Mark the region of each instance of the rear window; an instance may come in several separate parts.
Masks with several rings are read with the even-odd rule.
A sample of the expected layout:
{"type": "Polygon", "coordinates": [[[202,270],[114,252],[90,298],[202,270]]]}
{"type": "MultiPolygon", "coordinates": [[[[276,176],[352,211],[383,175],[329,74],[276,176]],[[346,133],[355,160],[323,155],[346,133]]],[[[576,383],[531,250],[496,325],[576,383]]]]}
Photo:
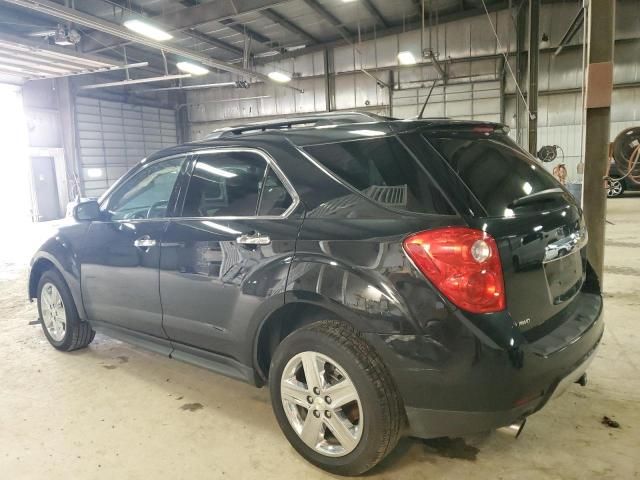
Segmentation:
{"type": "Polygon", "coordinates": [[[343,180],[369,198],[385,206],[397,209],[421,213],[454,214],[451,206],[431,180],[421,165],[417,163],[399,141],[392,137],[379,138],[309,146],[305,147],[305,151],[343,180]]]}
{"type": "Polygon", "coordinates": [[[482,136],[471,133],[448,133],[440,135],[429,134],[427,139],[440,152],[481,204],[490,216],[513,216],[522,210],[509,208],[515,200],[546,190],[558,188],[559,184],[554,178],[524,152],[507,135],[497,134],[482,136]]]}

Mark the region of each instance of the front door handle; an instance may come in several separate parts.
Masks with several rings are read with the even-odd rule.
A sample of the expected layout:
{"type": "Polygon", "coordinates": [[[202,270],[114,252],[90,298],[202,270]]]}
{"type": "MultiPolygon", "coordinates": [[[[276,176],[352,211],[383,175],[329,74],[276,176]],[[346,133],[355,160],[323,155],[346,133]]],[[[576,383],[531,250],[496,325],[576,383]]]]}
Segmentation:
{"type": "Polygon", "coordinates": [[[271,243],[271,240],[269,236],[257,234],[258,233],[252,233],[248,234],[244,234],[236,238],[237,244],[248,245],[267,245],[271,243]]]}
{"type": "Polygon", "coordinates": [[[147,251],[150,247],[154,247],[157,243],[155,239],[153,239],[148,235],[144,235],[134,241],[134,246],[144,251],[147,251]]]}

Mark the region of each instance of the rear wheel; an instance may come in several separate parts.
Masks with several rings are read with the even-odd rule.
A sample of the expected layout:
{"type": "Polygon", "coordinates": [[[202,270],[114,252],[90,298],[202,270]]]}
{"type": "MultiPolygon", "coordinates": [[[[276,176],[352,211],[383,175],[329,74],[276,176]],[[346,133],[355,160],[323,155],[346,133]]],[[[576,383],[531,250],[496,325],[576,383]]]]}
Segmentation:
{"type": "Polygon", "coordinates": [[[44,333],[51,345],[62,351],[70,351],[86,347],[93,340],[95,333],[89,324],[80,319],[70,292],[64,280],[59,273],[53,270],[48,270],[42,276],[39,282],[37,302],[39,315],[41,320],[44,333]]]}
{"type": "Polygon", "coordinates": [[[272,360],[269,381],[273,408],[277,419],[285,435],[295,449],[310,462],[332,473],[344,475],[356,475],[366,472],[384,458],[396,445],[404,417],[399,395],[386,368],[376,353],[353,328],[341,322],[333,321],[320,321],[292,333],[278,347],[272,360]]]}

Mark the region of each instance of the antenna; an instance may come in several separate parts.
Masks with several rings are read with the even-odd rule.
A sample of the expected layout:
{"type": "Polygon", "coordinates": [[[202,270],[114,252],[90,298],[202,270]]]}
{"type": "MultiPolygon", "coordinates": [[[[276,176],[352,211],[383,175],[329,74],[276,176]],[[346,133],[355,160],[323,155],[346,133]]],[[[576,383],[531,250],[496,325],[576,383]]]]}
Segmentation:
{"type": "Polygon", "coordinates": [[[437,82],[437,79],[433,81],[433,82],[428,93],[427,98],[426,98],[419,115],[418,118],[421,119],[423,118],[423,115],[431,95],[435,86],[437,82]]]}

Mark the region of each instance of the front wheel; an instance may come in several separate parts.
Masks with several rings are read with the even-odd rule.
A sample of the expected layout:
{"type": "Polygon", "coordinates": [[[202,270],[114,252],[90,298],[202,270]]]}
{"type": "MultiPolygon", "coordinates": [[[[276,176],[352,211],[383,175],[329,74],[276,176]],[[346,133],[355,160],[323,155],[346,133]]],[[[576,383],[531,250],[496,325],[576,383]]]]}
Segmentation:
{"type": "Polygon", "coordinates": [[[269,381],[273,409],[280,426],[292,446],[306,459],[317,466],[332,473],[343,475],[356,475],[366,472],[382,460],[396,445],[404,417],[400,397],[386,368],[372,347],[349,325],[336,321],[320,321],[292,333],[279,345],[271,362],[269,381]]]}
{"type": "Polygon", "coordinates": [[[37,305],[44,333],[48,340],[57,350],[70,351],[86,347],[93,340],[95,333],[89,324],[79,318],[71,293],[61,275],[57,271],[49,270],[42,275],[38,285],[37,305]]]}

